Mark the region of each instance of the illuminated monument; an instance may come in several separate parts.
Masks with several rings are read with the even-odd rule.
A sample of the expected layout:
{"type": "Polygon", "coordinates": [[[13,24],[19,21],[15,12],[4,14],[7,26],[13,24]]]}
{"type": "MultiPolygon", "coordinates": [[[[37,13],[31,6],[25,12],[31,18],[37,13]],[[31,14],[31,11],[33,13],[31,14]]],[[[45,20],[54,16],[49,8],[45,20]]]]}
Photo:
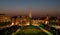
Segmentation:
{"type": "Polygon", "coordinates": [[[29,12],[29,19],[30,25],[32,25],[31,21],[32,15],[31,11],[32,12],[31,8],[30,7],[29,12]]]}
{"type": "Polygon", "coordinates": [[[29,12],[29,18],[32,18],[32,12],[31,14],[32,11],[30,7],[29,12]]]}

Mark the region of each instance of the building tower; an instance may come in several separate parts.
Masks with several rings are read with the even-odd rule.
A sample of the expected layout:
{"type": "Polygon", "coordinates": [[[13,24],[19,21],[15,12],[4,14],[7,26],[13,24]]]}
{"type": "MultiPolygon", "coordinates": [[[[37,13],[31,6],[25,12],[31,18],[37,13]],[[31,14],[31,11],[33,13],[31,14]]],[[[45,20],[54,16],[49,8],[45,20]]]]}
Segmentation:
{"type": "Polygon", "coordinates": [[[11,26],[15,25],[14,22],[15,24],[14,18],[12,18],[12,22],[11,26]]]}
{"type": "Polygon", "coordinates": [[[49,18],[47,14],[45,21],[45,24],[48,24],[49,22],[49,20],[48,22],[49,18]]]}

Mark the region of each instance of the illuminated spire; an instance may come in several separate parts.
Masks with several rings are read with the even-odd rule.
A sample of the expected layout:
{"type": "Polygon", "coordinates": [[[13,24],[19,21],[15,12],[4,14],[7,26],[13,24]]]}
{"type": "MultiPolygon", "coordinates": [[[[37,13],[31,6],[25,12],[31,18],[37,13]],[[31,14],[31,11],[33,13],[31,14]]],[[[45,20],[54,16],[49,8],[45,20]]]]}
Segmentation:
{"type": "Polygon", "coordinates": [[[32,18],[32,12],[31,14],[32,11],[30,7],[29,12],[29,18],[32,18]]]}
{"type": "Polygon", "coordinates": [[[29,8],[29,15],[30,21],[30,25],[32,25],[31,20],[32,16],[31,12],[32,12],[31,8],[29,8]]]}

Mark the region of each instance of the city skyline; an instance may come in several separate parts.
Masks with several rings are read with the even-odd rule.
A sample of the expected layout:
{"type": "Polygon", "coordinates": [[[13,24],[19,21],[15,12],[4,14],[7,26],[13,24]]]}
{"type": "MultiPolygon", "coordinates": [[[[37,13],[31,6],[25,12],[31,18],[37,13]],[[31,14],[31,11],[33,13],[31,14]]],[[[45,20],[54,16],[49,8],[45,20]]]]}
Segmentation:
{"type": "Polygon", "coordinates": [[[29,13],[29,9],[30,7],[32,11],[32,15],[35,16],[44,16],[48,14],[48,15],[53,16],[60,16],[60,0],[0,0],[0,14],[7,14],[11,16],[20,15],[27,15],[27,17],[29,13]]]}

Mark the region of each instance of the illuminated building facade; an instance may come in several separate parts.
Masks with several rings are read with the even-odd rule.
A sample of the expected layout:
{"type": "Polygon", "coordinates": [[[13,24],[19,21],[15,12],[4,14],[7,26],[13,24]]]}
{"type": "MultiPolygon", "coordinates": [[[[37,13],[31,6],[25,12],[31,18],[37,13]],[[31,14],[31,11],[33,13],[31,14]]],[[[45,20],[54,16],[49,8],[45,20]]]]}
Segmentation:
{"type": "Polygon", "coordinates": [[[0,14],[0,22],[7,22],[11,21],[11,17],[8,16],[4,14],[0,14]]]}

